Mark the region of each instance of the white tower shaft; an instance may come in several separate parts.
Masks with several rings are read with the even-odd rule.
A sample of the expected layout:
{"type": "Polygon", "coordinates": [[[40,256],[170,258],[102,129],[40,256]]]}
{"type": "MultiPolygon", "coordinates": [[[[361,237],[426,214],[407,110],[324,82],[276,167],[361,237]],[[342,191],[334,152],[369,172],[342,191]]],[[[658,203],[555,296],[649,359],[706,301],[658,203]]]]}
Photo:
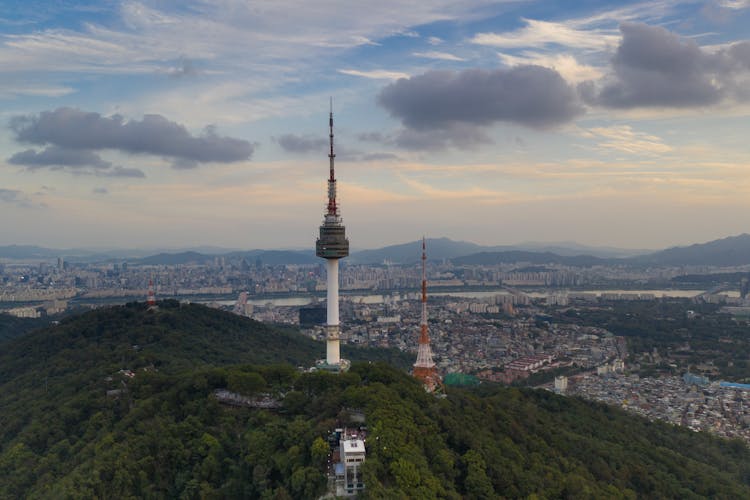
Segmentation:
{"type": "Polygon", "coordinates": [[[326,362],[330,365],[337,365],[340,361],[339,303],[338,259],[327,259],[327,321],[326,344],[326,362]]]}

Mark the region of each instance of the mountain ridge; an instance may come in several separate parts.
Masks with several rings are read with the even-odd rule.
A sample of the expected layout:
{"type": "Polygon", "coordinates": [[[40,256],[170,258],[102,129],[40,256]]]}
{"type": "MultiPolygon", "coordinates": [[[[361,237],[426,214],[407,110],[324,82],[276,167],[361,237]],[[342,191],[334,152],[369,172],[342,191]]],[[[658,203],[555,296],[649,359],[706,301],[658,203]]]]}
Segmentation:
{"type": "MultiPolygon", "coordinates": [[[[465,241],[456,241],[446,237],[428,239],[428,259],[433,260],[453,260],[460,263],[489,264],[501,262],[510,262],[511,257],[534,263],[557,263],[581,266],[605,264],[638,266],[659,265],[700,265],[725,266],[750,265],[750,234],[743,233],[738,235],[686,246],[678,246],[639,255],[622,256],[635,251],[608,247],[591,247],[568,242],[569,247],[535,242],[516,245],[487,246],[465,241]]],[[[80,255],[66,256],[67,251],[48,249],[42,247],[10,245],[0,248],[0,258],[13,259],[53,259],[60,255],[73,262],[83,262],[117,260],[126,261],[134,265],[173,265],[210,262],[218,257],[237,260],[244,259],[252,266],[258,259],[266,265],[283,265],[287,264],[312,265],[319,263],[313,250],[252,250],[221,253],[204,253],[194,250],[161,252],[156,254],[129,258],[115,257],[100,253],[86,254],[84,250],[79,251],[80,255]]],[[[378,264],[389,263],[398,265],[413,264],[419,260],[421,253],[421,239],[410,242],[387,246],[382,248],[353,251],[344,262],[348,264],[378,264]]]]}

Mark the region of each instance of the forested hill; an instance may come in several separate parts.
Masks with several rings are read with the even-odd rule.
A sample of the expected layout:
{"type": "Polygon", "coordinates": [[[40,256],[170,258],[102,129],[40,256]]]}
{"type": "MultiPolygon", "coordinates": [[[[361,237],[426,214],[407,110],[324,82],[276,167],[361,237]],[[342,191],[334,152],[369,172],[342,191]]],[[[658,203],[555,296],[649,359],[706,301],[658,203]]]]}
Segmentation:
{"type": "Polygon", "coordinates": [[[0,313],[0,343],[6,340],[20,336],[29,331],[49,325],[51,321],[47,318],[19,318],[8,314],[0,313]]]}
{"type": "MultiPolygon", "coordinates": [[[[310,366],[326,352],[324,344],[300,335],[296,330],[274,327],[243,317],[195,304],[182,304],[173,300],[160,301],[157,310],[148,310],[144,302],[98,309],[63,319],[57,325],[29,333],[5,344],[0,352],[0,383],[20,376],[49,377],[48,383],[53,383],[56,378],[72,375],[84,378],[104,376],[120,369],[136,370],[145,367],[153,367],[160,371],[175,372],[207,365],[288,363],[297,366],[310,366]]],[[[404,368],[411,358],[389,350],[350,348],[343,351],[352,360],[386,360],[404,368]]]]}
{"type": "Polygon", "coordinates": [[[203,307],[164,303],[158,311],[148,311],[140,304],[95,311],[4,343],[0,366],[0,498],[316,498],[324,493],[327,446],[323,439],[334,426],[348,423],[349,408],[364,412],[369,430],[364,476],[370,498],[525,498],[533,494],[548,498],[750,498],[750,452],[745,445],[626,415],[619,410],[539,391],[492,387],[469,390],[450,389],[445,400],[430,396],[406,373],[383,363],[354,363],[349,374],[301,373],[289,364],[265,364],[268,360],[298,363],[318,356],[321,346],[297,335],[203,307]],[[223,387],[250,396],[269,393],[282,406],[274,410],[227,406],[218,403],[214,391],[223,387]],[[119,373],[124,366],[133,372],[119,373]]]}

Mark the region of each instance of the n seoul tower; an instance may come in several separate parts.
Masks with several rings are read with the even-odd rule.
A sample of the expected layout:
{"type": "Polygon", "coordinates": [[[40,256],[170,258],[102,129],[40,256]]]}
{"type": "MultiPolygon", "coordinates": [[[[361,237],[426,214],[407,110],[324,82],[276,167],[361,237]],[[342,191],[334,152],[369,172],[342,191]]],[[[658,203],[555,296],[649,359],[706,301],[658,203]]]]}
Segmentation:
{"type": "Polygon", "coordinates": [[[329,134],[330,146],[329,157],[330,169],[328,183],[328,203],[323,222],[319,229],[319,237],[316,242],[316,256],[326,259],[327,269],[327,315],[326,338],[326,359],[318,362],[320,368],[333,371],[345,371],[349,367],[349,362],[340,358],[339,296],[338,260],[349,255],[349,242],[346,236],[336,199],[336,181],[334,167],[334,141],[332,103],[329,118],[329,134]]]}

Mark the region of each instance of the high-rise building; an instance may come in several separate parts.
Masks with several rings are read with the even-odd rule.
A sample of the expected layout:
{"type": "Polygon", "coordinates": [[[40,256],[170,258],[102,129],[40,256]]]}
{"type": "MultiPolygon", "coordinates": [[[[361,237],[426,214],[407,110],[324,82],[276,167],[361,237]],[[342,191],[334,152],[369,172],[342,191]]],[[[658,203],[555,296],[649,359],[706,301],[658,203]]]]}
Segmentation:
{"type": "Polygon", "coordinates": [[[349,242],[345,234],[345,229],[340,215],[336,197],[336,182],[334,166],[335,155],[334,150],[333,115],[332,108],[329,117],[329,139],[330,143],[329,160],[328,203],[323,222],[319,229],[319,237],[316,242],[316,255],[326,260],[327,282],[326,358],[318,363],[318,367],[333,371],[345,371],[349,365],[349,361],[340,359],[339,289],[338,264],[340,259],[349,256],[349,242]]]}

